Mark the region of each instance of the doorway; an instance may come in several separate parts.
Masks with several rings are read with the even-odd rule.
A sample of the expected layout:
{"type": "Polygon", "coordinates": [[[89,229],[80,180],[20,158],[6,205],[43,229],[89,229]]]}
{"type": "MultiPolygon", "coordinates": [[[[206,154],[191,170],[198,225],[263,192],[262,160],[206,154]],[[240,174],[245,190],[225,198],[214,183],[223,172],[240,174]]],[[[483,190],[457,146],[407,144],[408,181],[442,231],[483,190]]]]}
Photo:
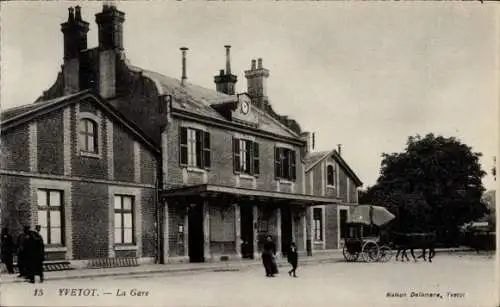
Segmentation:
{"type": "Polygon", "coordinates": [[[204,262],[204,243],[203,220],[203,204],[197,204],[191,207],[188,216],[188,225],[189,229],[188,234],[188,246],[189,258],[190,262],[204,262]]]}
{"type": "Polygon", "coordinates": [[[284,206],[282,207],[281,208],[281,229],[282,243],[281,241],[282,253],[285,257],[290,247],[290,243],[291,243],[293,239],[292,228],[292,219],[291,208],[288,206],[284,206]]]}
{"type": "Polygon", "coordinates": [[[241,250],[242,258],[249,259],[254,259],[254,245],[253,247],[254,240],[254,236],[253,213],[253,206],[250,204],[241,204],[240,207],[241,234],[241,250]]]}

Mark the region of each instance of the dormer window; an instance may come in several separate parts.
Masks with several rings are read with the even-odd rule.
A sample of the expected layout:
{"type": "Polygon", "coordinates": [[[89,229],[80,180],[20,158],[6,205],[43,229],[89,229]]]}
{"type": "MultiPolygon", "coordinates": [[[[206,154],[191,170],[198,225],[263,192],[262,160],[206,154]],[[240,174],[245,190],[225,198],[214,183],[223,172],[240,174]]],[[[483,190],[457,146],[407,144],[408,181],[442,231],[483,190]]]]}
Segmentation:
{"type": "Polygon", "coordinates": [[[334,180],[335,176],[334,169],[332,165],[328,165],[327,168],[327,185],[330,186],[334,186],[335,181],[334,180]]]}
{"type": "Polygon", "coordinates": [[[98,154],[98,127],[97,123],[93,120],[88,118],[84,118],[80,120],[79,128],[80,146],[80,152],[98,154]]]}

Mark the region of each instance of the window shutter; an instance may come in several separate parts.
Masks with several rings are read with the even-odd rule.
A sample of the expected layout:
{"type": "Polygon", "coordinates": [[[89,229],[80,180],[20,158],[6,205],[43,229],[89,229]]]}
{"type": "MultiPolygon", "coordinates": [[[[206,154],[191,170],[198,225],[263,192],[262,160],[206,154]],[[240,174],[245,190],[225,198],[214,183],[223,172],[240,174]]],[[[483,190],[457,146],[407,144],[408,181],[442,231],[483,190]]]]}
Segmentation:
{"type": "Polygon", "coordinates": [[[203,137],[203,162],[204,168],[210,168],[211,166],[211,158],[210,139],[210,133],[205,131],[203,137]]]}
{"type": "Polygon", "coordinates": [[[246,158],[244,162],[245,166],[245,171],[250,174],[254,173],[253,172],[252,168],[253,160],[252,158],[253,154],[253,142],[247,140],[243,141],[246,143],[245,152],[245,156],[246,158]]]}
{"type": "Polygon", "coordinates": [[[179,139],[180,145],[179,144],[180,152],[179,150],[180,155],[179,159],[181,167],[182,166],[186,166],[188,162],[188,155],[187,136],[187,128],[185,127],[181,127],[180,130],[180,135],[179,139]]]}
{"type": "Polygon", "coordinates": [[[203,169],[203,152],[204,154],[203,147],[203,131],[197,130],[196,131],[195,135],[196,159],[196,166],[201,169],[202,167],[203,169]]]}
{"type": "Polygon", "coordinates": [[[260,171],[259,158],[259,144],[255,142],[253,144],[253,174],[255,175],[259,175],[260,171]]]}
{"type": "Polygon", "coordinates": [[[240,171],[240,140],[237,138],[233,137],[233,167],[234,173],[239,173],[240,171]]]}
{"type": "Polygon", "coordinates": [[[294,150],[290,150],[289,152],[290,154],[290,176],[292,180],[295,180],[296,178],[296,164],[295,157],[296,159],[296,154],[294,150]]]}
{"type": "Polygon", "coordinates": [[[277,147],[275,147],[275,178],[279,178],[282,176],[281,157],[281,148],[277,147]]]}

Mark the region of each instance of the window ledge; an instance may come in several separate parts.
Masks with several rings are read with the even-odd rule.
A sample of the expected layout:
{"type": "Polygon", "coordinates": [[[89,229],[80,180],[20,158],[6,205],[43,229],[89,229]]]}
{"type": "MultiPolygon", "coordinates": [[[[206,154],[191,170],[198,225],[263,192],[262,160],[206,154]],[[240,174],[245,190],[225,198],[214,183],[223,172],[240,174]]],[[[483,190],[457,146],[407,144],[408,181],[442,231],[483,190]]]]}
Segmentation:
{"type": "Polygon", "coordinates": [[[245,174],[241,173],[237,175],[241,178],[247,179],[251,179],[252,180],[256,178],[255,176],[247,174],[245,174]]]}
{"type": "Polygon", "coordinates": [[[293,184],[294,182],[290,180],[284,179],[279,179],[278,182],[279,180],[280,184],[293,184]]]}
{"type": "Polygon", "coordinates": [[[202,174],[207,173],[207,170],[198,168],[196,167],[188,167],[185,169],[189,172],[195,173],[199,173],[202,174]]]}
{"type": "Polygon", "coordinates": [[[337,187],[334,185],[327,185],[327,188],[331,188],[335,189],[337,187]]]}
{"type": "Polygon", "coordinates": [[[322,244],[323,243],[322,239],[321,241],[314,241],[315,244],[322,244]]]}
{"type": "Polygon", "coordinates": [[[67,247],[63,246],[54,246],[52,247],[48,246],[46,247],[45,248],[45,252],[65,252],[67,251],[67,247]]]}
{"type": "Polygon", "coordinates": [[[114,248],[114,250],[137,250],[138,248],[138,246],[136,245],[115,245],[114,248]]]}
{"type": "Polygon", "coordinates": [[[88,157],[93,158],[97,158],[97,159],[101,158],[101,155],[98,153],[94,153],[82,151],[80,151],[80,156],[88,157]]]}

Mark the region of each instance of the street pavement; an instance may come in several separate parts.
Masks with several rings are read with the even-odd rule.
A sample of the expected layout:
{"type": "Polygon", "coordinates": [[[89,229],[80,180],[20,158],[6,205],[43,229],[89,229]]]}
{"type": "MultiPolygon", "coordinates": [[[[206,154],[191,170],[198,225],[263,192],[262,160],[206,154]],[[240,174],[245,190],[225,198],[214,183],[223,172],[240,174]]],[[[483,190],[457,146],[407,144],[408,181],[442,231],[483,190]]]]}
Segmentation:
{"type": "Polygon", "coordinates": [[[280,268],[280,274],[274,278],[265,278],[263,268],[255,266],[230,267],[208,271],[182,271],[151,274],[147,273],[141,274],[65,280],[48,280],[42,284],[15,283],[1,284],[0,306],[309,306],[453,306],[488,307],[498,306],[497,294],[499,289],[495,285],[495,273],[496,267],[492,258],[484,255],[438,254],[432,263],[422,262],[396,262],[394,259],[386,263],[349,263],[341,262],[316,264],[299,267],[298,278],[290,278],[286,272],[287,268],[280,268]],[[434,297],[415,297],[415,294],[429,296],[434,297]]]}

